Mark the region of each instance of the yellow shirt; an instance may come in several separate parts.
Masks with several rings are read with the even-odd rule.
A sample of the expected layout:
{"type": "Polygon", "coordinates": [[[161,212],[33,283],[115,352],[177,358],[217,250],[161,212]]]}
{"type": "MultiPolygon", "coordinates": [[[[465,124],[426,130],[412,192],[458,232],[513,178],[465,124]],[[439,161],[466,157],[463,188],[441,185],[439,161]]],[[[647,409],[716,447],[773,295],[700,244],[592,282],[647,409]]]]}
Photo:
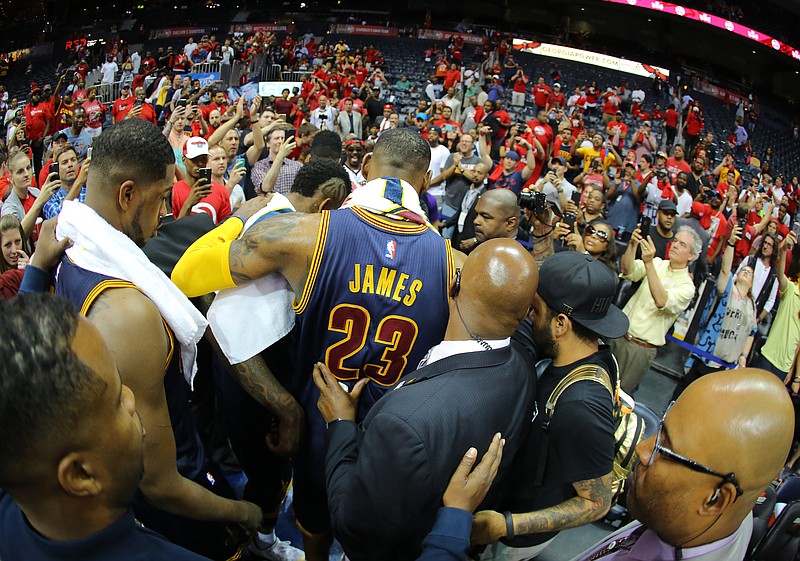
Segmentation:
{"type": "Polygon", "coordinates": [[[771,327],[767,340],[762,349],[761,354],[778,369],[784,372],[788,372],[792,364],[800,338],[800,294],[800,290],[797,284],[789,281],[785,289],[780,292],[780,302],[775,319],[771,327]]]}
{"type": "Polygon", "coordinates": [[[600,157],[601,151],[606,155],[603,159],[604,169],[607,169],[616,163],[616,158],[611,151],[605,148],[598,150],[593,147],[584,147],[576,149],[576,154],[582,156],[584,160],[583,173],[587,173],[591,166],[592,161],[597,157],[600,157]]]}
{"type": "Polygon", "coordinates": [[[632,272],[621,277],[634,282],[642,281],[640,286],[623,310],[630,323],[628,332],[631,336],[656,346],[663,346],[665,342],[665,335],[676,319],[689,305],[695,293],[695,288],[687,268],[676,270],[670,269],[670,261],[655,257],[653,261],[654,268],[667,294],[666,305],[660,309],[656,307],[646,277],[644,262],[636,259],[632,272]]]}

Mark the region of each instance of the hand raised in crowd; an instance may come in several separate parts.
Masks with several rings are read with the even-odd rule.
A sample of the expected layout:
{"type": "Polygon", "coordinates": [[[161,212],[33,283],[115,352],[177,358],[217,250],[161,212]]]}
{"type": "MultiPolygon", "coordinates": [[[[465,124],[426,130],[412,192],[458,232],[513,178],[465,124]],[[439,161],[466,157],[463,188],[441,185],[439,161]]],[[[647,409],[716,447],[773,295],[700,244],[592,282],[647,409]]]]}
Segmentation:
{"type": "Polygon", "coordinates": [[[231,192],[236,185],[240,182],[242,178],[246,176],[247,172],[246,166],[243,160],[239,159],[236,163],[230,173],[229,178],[226,183],[226,187],[229,193],[231,192]]]}
{"type": "Polygon", "coordinates": [[[743,230],[738,225],[734,225],[728,243],[735,243],[742,239],[743,234],[743,230]]]}
{"type": "Polygon", "coordinates": [[[43,203],[49,200],[62,186],[58,173],[55,172],[48,175],[47,181],[40,190],[40,194],[37,200],[41,199],[43,203]]]}
{"type": "Polygon", "coordinates": [[[31,257],[30,264],[44,270],[51,270],[55,268],[60,261],[64,253],[73,243],[68,237],[60,241],[56,239],[55,234],[57,223],[57,216],[43,222],[35,251],[31,257]]]}
{"type": "Polygon", "coordinates": [[[87,157],[84,161],[80,168],[79,174],[77,176],[75,181],[75,185],[83,185],[86,183],[91,165],[91,158],[87,157]]]}
{"type": "Polygon", "coordinates": [[[245,97],[241,96],[237,102],[236,107],[236,113],[235,115],[236,119],[241,120],[244,116],[244,109],[245,97]]]}
{"type": "Polygon", "coordinates": [[[258,113],[261,107],[262,101],[262,97],[259,95],[255,95],[251,103],[250,111],[251,115],[254,114],[258,113]]]}
{"type": "Polygon", "coordinates": [[[142,110],[142,106],[138,105],[133,105],[126,115],[125,115],[124,119],[129,119],[138,118],[141,114],[142,110]]]}
{"type": "Polygon", "coordinates": [[[370,378],[363,378],[358,381],[349,393],[344,390],[325,364],[316,362],[313,373],[313,379],[320,392],[320,396],[317,403],[318,408],[325,421],[329,422],[339,419],[344,420],[355,421],[358,402],[361,394],[370,378]]]}
{"type": "Polygon", "coordinates": [[[278,152],[278,157],[286,158],[292,153],[297,146],[297,144],[294,138],[291,137],[284,140],[278,152]]]}
{"type": "Polygon", "coordinates": [[[491,128],[488,126],[482,126],[478,128],[478,131],[481,136],[485,136],[491,133],[491,128]]]}
{"type": "Polygon", "coordinates": [[[780,245],[782,250],[788,250],[790,251],[797,242],[796,235],[794,231],[790,231],[782,241],[780,245]]]}
{"type": "Polygon", "coordinates": [[[212,184],[205,178],[199,177],[192,187],[184,205],[189,205],[189,208],[191,208],[203,199],[211,194],[212,184]]]}
{"type": "Polygon", "coordinates": [[[176,106],[171,115],[169,120],[174,124],[178,118],[185,117],[186,113],[186,110],[184,106],[176,106]]]}
{"type": "Polygon", "coordinates": [[[502,459],[502,452],[505,441],[498,432],[493,438],[489,448],[478,465],[473,469],[478,453],[475,448],[470,448],[464,455],[450,480],[443,496],[443,503],[445,507],[456,508],[471,512],[480,505],[491,487],[502,459]]]}
{"type": "Polygon", "coordinates": [[[639,228],[637,228],[631,238],[632,242],[635,235],[638,239],[637,245],[641,250],[641,258],[644,263],[647,264],[652,262],[656,253],[656,249],[652,237],[648,236],[646,240],[641,237],[641,232],[639,228]]]}

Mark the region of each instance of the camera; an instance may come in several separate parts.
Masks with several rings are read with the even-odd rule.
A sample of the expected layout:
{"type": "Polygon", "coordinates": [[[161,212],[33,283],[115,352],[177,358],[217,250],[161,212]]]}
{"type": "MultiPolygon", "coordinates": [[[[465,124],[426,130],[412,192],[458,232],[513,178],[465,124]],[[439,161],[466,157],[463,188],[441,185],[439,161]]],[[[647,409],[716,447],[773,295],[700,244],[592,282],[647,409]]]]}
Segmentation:
{"type": "Polygon", "coordinates": [[[537,215],[545,212],[549,207],[544,193],[537,191],[522,191],[518,197],[518,203],[521,208],[531,210],[537,215]]]}
{"type": "Polygon", "coordinates": [[[319,120],[324,121],[325,119],[326,121],[328,117],[327,114],[321,113],[318,116],[319,120]]]}
{"type": "Polygon", "coordinates": [[[668,176],[668,171],[665,169],[661,169],[657,170],[656,175],[659,180],[666,180],[668,176]]]}

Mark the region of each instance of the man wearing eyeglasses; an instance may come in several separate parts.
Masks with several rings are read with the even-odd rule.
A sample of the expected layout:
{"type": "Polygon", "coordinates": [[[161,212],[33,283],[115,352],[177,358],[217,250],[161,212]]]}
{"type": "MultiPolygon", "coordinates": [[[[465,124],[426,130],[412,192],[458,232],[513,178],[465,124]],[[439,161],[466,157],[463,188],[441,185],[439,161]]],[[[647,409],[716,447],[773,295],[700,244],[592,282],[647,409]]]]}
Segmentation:
{"type": "Polygon", "coordinates": [[[738,561],[744,559],[753,528],[751,511],[762,492],[779,472],[789,452],[793,435],[793,407],[784,387],[774,375],[759,369],[741,369],[710,374],[693,383],[667,408],[656,435],[638,444],[636,451],[640,460],[628,479],[627,507],[637,521],[612,534],[572,561],[616,561],[642,559],[657,561],[688,559],[695,561],[738,561]]]}

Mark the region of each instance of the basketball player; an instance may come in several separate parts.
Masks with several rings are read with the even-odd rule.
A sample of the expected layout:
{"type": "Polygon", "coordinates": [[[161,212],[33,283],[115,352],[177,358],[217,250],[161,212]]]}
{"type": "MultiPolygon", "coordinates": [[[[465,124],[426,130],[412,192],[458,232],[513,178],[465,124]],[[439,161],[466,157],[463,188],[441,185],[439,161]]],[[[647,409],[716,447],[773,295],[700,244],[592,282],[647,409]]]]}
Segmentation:
{"type": "Polygon", "coordinates": [[[346,208],[314,214],[289,213],[265,220],[252,227],[241,240],[235,240],[242,228],[233,219],[200,239],[189,249],[173,271],[173,281],[190,297],[234,286],[275,271],[283,274],[295,293],[296,330],[295,387],[291,390],[307,411],[310,437],[295,461],[295,516],[304,532],[306,557],[311,561],[326,560],[331,539],[324,484],[325,424],[315,405],[320,394],[312,380],[314,362],[325,362],[335,377],[350,388],[362,377],[371,380],[362,394],[358,419],[402,376],[408,366],[414,369],[430,348],[442,341],[448,316],[447,291],[454,268],[454,256],[448,242],[426,223],[419,205],[418,193],[429,185],[430,145],[417,133],[403,128],[384,131],[376,144],[371,158],[366,158],[362,169],[368,182],[345,202],[346,208]]]}

